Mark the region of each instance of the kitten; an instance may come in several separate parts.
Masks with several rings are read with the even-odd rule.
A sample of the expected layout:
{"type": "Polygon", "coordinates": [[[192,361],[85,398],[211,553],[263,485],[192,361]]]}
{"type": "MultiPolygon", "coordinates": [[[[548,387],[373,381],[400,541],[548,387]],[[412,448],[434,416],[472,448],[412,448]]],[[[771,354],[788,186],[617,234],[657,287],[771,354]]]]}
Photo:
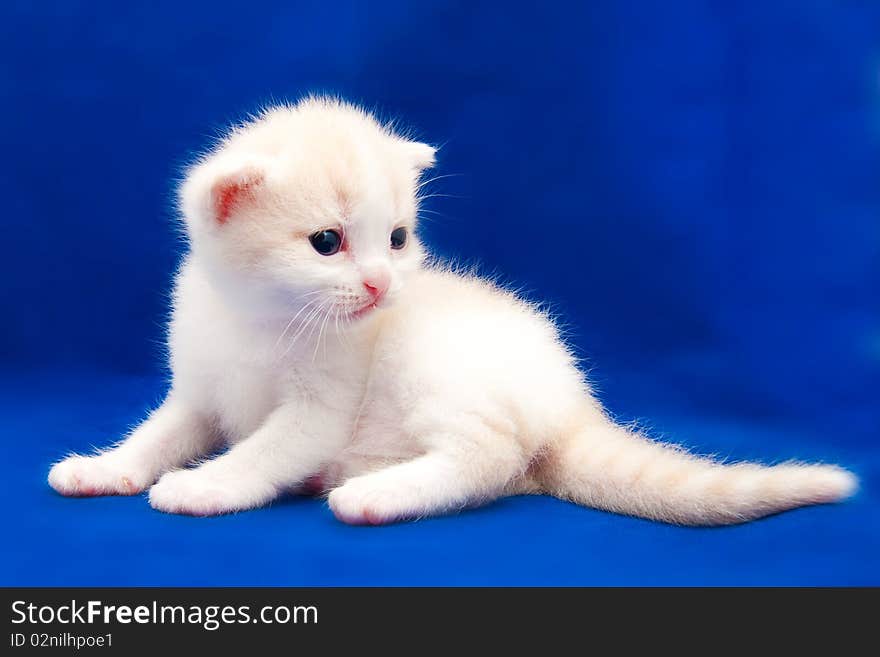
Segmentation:
{"type": "Polygon", "coordinates": [[[511,494],[546,493],[590,506],[674,523],[700,525],[736,523],[799,506],[837,501],[853,493],[857,478],[837,466],[789,464],[767,467],[750,463],[724,465],[648,439],[612,421],[594,397],[552,322],[539,310],[489,282],[427,261],[415,231],[421,173],[434,163],[434,148],[403,137],[358,108],[334,99],[310,98],[294,106],[277,107],[235,130],[189,171],[179,197],[191,248],[177,275],[168,340],[173,383],[164,403],[120,444],[94,456],[71,456],[52,467],[48,483],[63,495],[133,495],[149,489],[149,504],[161,511],[204,516],[260,507],[290,490],[329,492],[329,506],[345,523],[378,524],[445,513],[511,494]],[[199,462],[217,448],[229,446],[221,456],[199,462]]]}

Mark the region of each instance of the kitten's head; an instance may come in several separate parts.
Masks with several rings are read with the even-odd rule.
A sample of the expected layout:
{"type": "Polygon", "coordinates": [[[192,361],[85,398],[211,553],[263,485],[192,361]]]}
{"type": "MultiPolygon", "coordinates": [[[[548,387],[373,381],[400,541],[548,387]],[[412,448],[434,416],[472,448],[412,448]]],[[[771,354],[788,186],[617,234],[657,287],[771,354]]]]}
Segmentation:
{"type": "Polygon", "coordinates": [[[358,108],[336,100],[311,98],[298,104],[268,110],[253,121],[234,129],[218,147],[190,170],[179,194],[193,253],[209,271],[221,289],[253,312],[266,316],[284,317],[307,306],[303,317],[313,310],[343,320],[355,321],[394,299],[408,275],[419,268],[424,255],[415,233],[419,176],[435,160],[433,147],[401,137],[358,108]]]}

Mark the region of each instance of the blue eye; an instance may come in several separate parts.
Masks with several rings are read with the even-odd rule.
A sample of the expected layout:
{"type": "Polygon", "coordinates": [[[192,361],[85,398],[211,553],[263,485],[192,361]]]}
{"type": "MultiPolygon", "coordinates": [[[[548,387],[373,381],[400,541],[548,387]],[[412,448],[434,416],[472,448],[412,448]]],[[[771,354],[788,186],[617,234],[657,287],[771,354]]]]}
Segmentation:
{"type": "Polygon", "coordinates": [[[390,238],[390,245],[392,249],[398,250],[403,248],[406,243],[408,235],[407,229],[404,227],[398,227],[392,231],[390,238]]]}
{"type": "Polygon", "coordinates": [[[309,239],[314,249],[321,255],[328,256],[335,254],[340,250],[343,240],[341,234],[335,230],[322,230],[311,235],[309,239]]]}

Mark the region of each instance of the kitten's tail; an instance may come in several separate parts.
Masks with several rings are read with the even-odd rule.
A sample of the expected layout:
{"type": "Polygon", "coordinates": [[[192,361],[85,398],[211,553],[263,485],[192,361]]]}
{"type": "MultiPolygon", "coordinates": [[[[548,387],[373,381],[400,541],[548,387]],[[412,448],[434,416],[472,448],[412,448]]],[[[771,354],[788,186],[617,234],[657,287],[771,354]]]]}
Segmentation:
{"type": "Polygon", "coordinates": [[[801,506],[839,501],[854,493],[859,483],[855,475],[837,466],[788,463],[768,467],[753,463],[725,464],[692,455],[678,447],[655,442],[626,428],[608,421],[597,425],[585,427],[565,440],[549,453],[537,474],[543,489],[553,495],[593,507],[682,525],[720,525],[737,523],[801,506]]]}

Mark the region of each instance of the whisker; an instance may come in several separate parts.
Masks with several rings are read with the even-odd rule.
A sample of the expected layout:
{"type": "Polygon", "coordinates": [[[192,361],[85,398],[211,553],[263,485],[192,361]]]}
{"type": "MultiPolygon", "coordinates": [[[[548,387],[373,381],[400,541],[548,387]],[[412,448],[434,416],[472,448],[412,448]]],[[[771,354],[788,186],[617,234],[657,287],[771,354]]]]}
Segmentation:
{"type": "Polygon", "coordinates": [[[302,313],[308,307],[318,300],[311,300],[304,304],[300,309],[287,324],[277,340],[272,350],[277,349],[287,332],[295,321],[302,313]]]}
{"type": "Polygon", "coordinates": [[[309,313],[302,322],[299,328],[290,341],[287,348],[280,358],[284,358],[290,351],[298,339],[320,314],[323,304],[327,301],[321,300],[309,313]]]}
{"type": "Polygon", "coordinates": [[[422,188],[429,184],[438,180],[453,177],[459,177],[464,174],[458,174],[454,173],[450,174],[439,175],[424,181],[423,181],[416,186],[417,190],[422,188]]]}
{"type": "MultiPolygon", "coordinates": [[[[322,343],[322,338],[324,334],[325,328],[329,320],[330,313],[325,311],[324,319],[319,330],[318,335],[316,341],[315,348],[313,352],[312,361],[314,363],[319,347],[322,343]]],[[[326,361],[326,344],[324,341],[324,357],[326,361]]]]}
{"type": "MultiPolygon", "coordinates": [[[[320,327],[322,318],[320,311],[316,316],[316,320],[313,324],[306,338],[307,345],[311,340],[314,333],[315,329],[320,327]]],[[[315,351],[317,351],[317,347],[320,342],[316,342],[316,347],[315,351]]],[[[313,354],[313,363],[314,361],[314,352],[313,354]]],[[[319,310],[323,311],[323,307],[319,310]]],[[[319,332],[319,338],[320,336],[320,330],[319,332]]]]}
{"type": "Polygon", "coordinates": [[[431,193],[433,194],[419,195],[416,197],[418,202],[430,198],[440,197],[445,198],[450,198],[461,199],[466,197],[456,195],[435,193],[431,193]]]}
{"type": "Polygon", "coordinates": [[[341,344],[343,344],[347,351],[351,353],[351,345],[348,340],[348,337],[344,330],[340,333],[340,326],[339,322],[341,310],[337,305],[334,315],[334,330],[341,344]]]}

